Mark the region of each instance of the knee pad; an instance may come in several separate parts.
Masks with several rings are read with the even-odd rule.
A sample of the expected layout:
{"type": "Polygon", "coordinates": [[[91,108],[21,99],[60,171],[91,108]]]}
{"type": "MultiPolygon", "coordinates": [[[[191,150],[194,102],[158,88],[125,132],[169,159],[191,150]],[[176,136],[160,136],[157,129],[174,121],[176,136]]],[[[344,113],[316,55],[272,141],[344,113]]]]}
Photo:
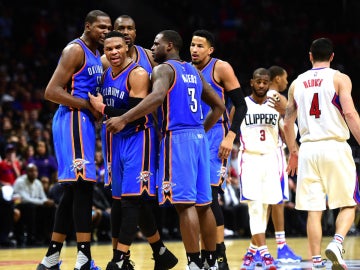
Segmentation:
{"type": "Polygon", "coordinates": [[[92,215],[93,193],[93,183],[80,180],[73,184],[73,215],[75,227],[76,232],[91,232],[92,228],[92,215]]]}
{"type": "Polygon", "coordinates": [[[156,221],[155,219],[153,205],[151,201],[143,201],[142,204],[140,208],[139,215],[139,226],[141,230],[145,237],[150,237],[154,235],[156,233],[157,229],[156,221]]]}
{"type": "Polygon", "coordinates": [[[122,207],[121,206],[122,215],[121,219],[124,221],[121,224],[118,240],[121,243],[127,245],[131,245],[131,244],[135,238],[138,227],[139,209],[139,204],[138,200],[129,200],[123,199],[121,203],[122,207]]]}

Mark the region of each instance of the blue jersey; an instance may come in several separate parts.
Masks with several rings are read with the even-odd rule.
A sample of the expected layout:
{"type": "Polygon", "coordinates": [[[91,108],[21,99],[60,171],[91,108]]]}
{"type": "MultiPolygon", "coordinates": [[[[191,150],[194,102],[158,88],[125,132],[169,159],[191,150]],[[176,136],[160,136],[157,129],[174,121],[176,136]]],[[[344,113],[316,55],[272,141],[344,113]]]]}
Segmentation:
{"type": "MultiPolygon", "coordinates": [[[[130,90],[129,88],[128,81],[129,75],[131,71],[140,66],[132,61],[128,66],[117,75],[115,76],[112,75],[112,69],[110,66],[105,72],[103,78],[103,83],[100,92],[104,99],[105,104],[112,107],[122,109],[129,109],[129,94],[130,90]]],[[[142,125],[127,125],[120,133],[123,135],[130,135],[133,133],[146,128],[152,126],[152,115],[150,114],[145,117],[145,123],[142,125]]]]}
{"type": "MultiPolygon", "coordinates": [[[[214,77],[214,72],[215,64],[219,60],[215,58],[211,58],[207,65],[201,69],[202,75],[203,73],[204,78],[211,86],[216,92],[219,96],[226,106],[227,109],[217,122],[217,124],[225,123],[228,129],[229,121],[229,106],[227,106],[230,102],[226,99],[225,95],[225,91],[223,87],[217,82],[216,81],[214,77]]],[[[202,106],[204,115],[206,116],[211,108],[204,102],[202,102],[202,106]]]]}
{"type": "MultiPolygon", "coordinates": [[[[69,44],[75,43],[79,44],[82,48],[84,52],[85,56],[85,60],[84,64],[79,71],[78,71],[73,75],[71,80],[68,84],[68,92],[75,97],[84,99],[89,100],[88,93],[89,92],[94,95],[99,91],[102,73],[103,73],[103,69],[99,51],[97,49],[95,54],[90,50],[82,40],[78,38],[70,42],[69,44]]],[[[92,114],[87,110],[82,110],[89,115],[92,114]]]]}
{"type": "Polygon", "coordinates": [[[152,72],[152,67],[151,62],[144,48],[140,46],[136,45],[134,45],[134,46],[136,50],[137,57],[135,61],[135,62],[141,66],[147,71],[150,76],[152,72]]]}
{"type": "MultiPolygon", "coordinates": [[[[115,76],[112,75],[112,68],[110,67],[104,72],[103,79],[103,83],[100,92],[102,94],[105,105],[120,109],[129,109],[129,90],[130,92],[128,81],[129,75],[134,69],[140,66],[132,61],[128,66],[117,75],[115,76]]],[[[105,165],[105,172],[104,181],[105,185],[110,185],[112,181],[112,168],[111,170],[113,155],[113,151],[117,151],[113,147],[113,140],[117,137],[128,136],[152,126],[152,114],[145,117],[145,124],[137,125],[128,125],[120,132],[114,135],[106,130],[106,125],[103,124],[101,136],[102,138],[102,146],[105,165]]]]}
{"type": "Polygon", "coordinates": [[[185,129],[203,128],[203,115],[201,105],[201,98],[203,86],[201,79],[196,68],[189,63],[175,60],[169,60],[163,63],[170,65],[173,69],[175,73],[174,80],[162,105],[161,109],[162,109],[161,113],[162,129],[163,133],[170,131],[185,129]]]}
{"type": "MultiPolygon", "coordinates": [[[[54,116],[52,125],[53,133],[54,146],[58,164],[58,176],[59,182],[68,182],[77,181],[80,176],[83,180],[96,182],[96,170],[94,158],[95,156],[95,147],[96,135],[94,118],[90,111],[85,109],[74,109],[64,105],[60,105],[54,116]]],[[[99,50],[94,54],[85,44],[81,39],[76,39],[68,44],[75,43],[80,45],[84,52],[84,65],[72,77],[67,90],[74,96],[88,100],[88,92],[94,94],[98,91],[100,84],[102,72],[102,65],[99,50]]]]}

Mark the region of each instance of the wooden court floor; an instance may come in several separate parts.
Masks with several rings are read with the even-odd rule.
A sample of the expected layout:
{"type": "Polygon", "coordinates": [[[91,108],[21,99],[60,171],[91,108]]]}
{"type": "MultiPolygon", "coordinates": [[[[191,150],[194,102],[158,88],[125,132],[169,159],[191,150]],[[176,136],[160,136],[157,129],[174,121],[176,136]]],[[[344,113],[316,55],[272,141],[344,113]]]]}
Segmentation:
{"type": "MultiPolygon", "coordinates": [[[[41,248],[29,248],[7,249],[0,249],[0,269],[13,270],[35,270],[37,265],[44,255],[47,249],[45,246],[41,248]]],[[[131,258],[135,263],[135,270],[152,270],[154,263],[150,246],[146,243],[134,243],[131,248],[131,258]]],[[[249,243],[249,239],[226,240],[228,262],[231,270],[238,270],[242,263],[242,258],[249,243]]],[[[303,257],[301,264],[290,265],[282,265],[278,268],[282,270],[298,269],[311,269],[311,263],[307,260],[309,259],[308,246],[306,238],[287,238],[287,241],[291,248],[295,250],[297,254],[303,257]]],[[[360,236],[348,236],[345,240],[344,247],[345,251],[344,258],[347,262],[350,270],[356,269],[360,269],[360,236]]],[[[107,262],[111,259],[112,253],[111,245],[100,245],[94,244],[92,247],[92,255],[97,265],[105,270],[107,262]]],[[[185,254],[182,242],[178,241],[165,242],[167,247],[179,258],[179,263],[172,269],[177,270],[185,270],[186,264],[185,254]]],[[[65,246],[62,251],[61,256],[62,261],[61,270],[73,270],[76,256],[76,246],[65,246]]],[[[267,241],[268,246],[273,256],[276,257],[276,245],[274,239],[269,238],[267,241]]],[[[324,250],[331,238],[325,237],[322,243],[322,250],[324,250]]],[[[327,262],[327,269],[331,269],[331,264],[327,262]]]]}

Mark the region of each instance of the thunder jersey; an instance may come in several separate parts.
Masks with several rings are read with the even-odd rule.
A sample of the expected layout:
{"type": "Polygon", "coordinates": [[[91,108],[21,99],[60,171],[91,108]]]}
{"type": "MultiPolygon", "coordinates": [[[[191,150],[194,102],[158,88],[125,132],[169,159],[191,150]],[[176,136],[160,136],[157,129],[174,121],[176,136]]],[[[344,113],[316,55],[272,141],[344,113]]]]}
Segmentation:
{"type": "Polygon", "coordinates": [[[134,45],[134,46],[136,50],[136,54],[137,56],[135,62],[141,66],[146,70],[149,75],[150,76],[152,72],[152,66],[149,58],[144,48],[140,46],[136,45],[134,45]]]}
{"type": "Polygon", "coordinates": [[[163,133],[170,131],[197,128],[203,128],[203,115],[201,105],[201,98],[203,86],[202,81],[196,68],[189,63],[177,60],[169,60],[163,63],[170,65],[174,71],[174,80],[165,98],[161,108],[161,113],[162,129],[163,133]]]}
{"type": "Polygon", "coordinates": [[[301,137],[300,142],[316,141],[323,140],[329,140],[346,141],[350,135],[349,130],[343,116],[342,108],[339,101],[339,97],[335,90],[333,80],[334,74],[339,71],[329,68],[314,68],[303,73],[296,79],[294,91],[294,98],[298,109],[297,111],[297,115],[299,131],[301,137]]]}
{"type": "MultiPolygon", "coordinates": [[[[225,91],[223,87],[217,83],[214,77],[214,72],[215,64],[219,60],[215,58],[211,58],[209,62],[201,69],[202,74],[206,80],[216,92],[225,105],[229,105],[225,97],[225,91]]],[[[228,106],[226,106],[227,110],[224,113],[219,119],[216,124],[226,123],[229,128],[229,124],[228,121],[229,117],[228,112],[229,114],[228,106]]],[[[202,104],[201,104],[204,116],[208,114],[211,109],[209,105],[202,101],[202,104]]]]}
{"type": "Polygon", "coordinates": [[[280,134],[279,133],[279,120],[280,116],[278,112],[273,108],[267,105],[267,99],[263,104],[259,104],[254,101],[249,95],[245,99],[248,109],[245,117],[240,127],[240,132],[241,150],[249,152],[256,154],[264,154],[272,152],[279,147],[280,134]]]}
{"type": "MultiPolygon", "coordinates": [[[[109,106],[120,109],[129,109],[129,93],[131,89],[129,89],[128,80],[129,75],[132,70],[140,66],[132,61],[125,69],[115,76],[112,75],[112,68],[110,67],[104,72],[103,83],[100,92],[103,96],[104,102],[107,106],[109,106]]],[[[152,115],[150,114],[145,117],[145,123],[137,126],[129,124],[121,131],[120,130],[119,134],[124,135],[130,135],[133,133],[151,126],[152,124],[152,115]]]]}
{"type": "MultiPolygon", "coordinates": [[[[99,91],[99,86],[101,81],[101,77],[103,72],[102,64],[99,51],[97,49],[95,55],[79,37],[68,44],[75,43],[79,44],[82,48],[84,52],[85,56],[85,62],[81,69],[72,76],[72,80],[68,84],[69,86],[67,90],[71,95],[75,97],[84,99],[89,101],[88,92],[94,95],[99,91]]],[[[93,115],[87,110],[86,110],[88,115],[93,115]]],[[[64,106],[63,104],[59,106],[64,106]]]]}

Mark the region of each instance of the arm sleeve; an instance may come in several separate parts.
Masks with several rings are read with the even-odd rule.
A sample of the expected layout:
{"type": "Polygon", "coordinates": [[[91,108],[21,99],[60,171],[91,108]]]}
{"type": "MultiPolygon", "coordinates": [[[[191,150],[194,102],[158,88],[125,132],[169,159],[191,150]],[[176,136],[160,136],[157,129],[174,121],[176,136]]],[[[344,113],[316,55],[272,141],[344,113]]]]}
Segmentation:
{"type": "Polygon", "coordinates": [[[247,111],[247,107],[244,95],[240,87],[235,89],[226,92],[226,93],[230,98],[235,108],[234,116],[231,125],[230,130],[234,132],[234,133],[238,135],[240,131],[240,126],[245,116],[247,111]]]}
{"type": "MultiPolygon", "coordinates": [[[[111,107],[113,106],[105,106],[104,110],[104,114],[109,115],[107,116],[113,117],[120,116],[124,114],[129,110],[133,108],[140,103],[143,99],[144,98],[129,97],[129,105],[127,109],[121,108],[122,109],[111,107]]],[[[136,125],[144,123],[145,119],[145,117],[142,117],[128,124],[131,125],[136,125]]]]}

